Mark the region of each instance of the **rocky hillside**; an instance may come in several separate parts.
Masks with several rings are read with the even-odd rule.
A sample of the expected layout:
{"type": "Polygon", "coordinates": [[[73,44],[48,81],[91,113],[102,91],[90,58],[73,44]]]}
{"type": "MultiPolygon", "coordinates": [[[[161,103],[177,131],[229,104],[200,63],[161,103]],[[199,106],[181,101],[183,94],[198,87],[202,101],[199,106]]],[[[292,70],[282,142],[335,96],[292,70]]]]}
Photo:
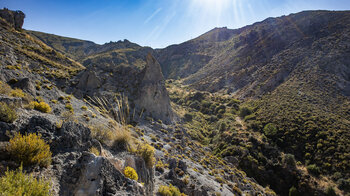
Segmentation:
{"type": "MultiPolygon", "coordinates": [[[[194,89],[205,91],[214,92],[238,99],[244,103],[238,112],[250,131],[264,134],[270,143],[285,153],[293,154],[300,163],[305,164],[309,171],[320,179],[320,173],[336,183],[339,188],[348,193],[350,187],[349,178],[349,136],[350,125],[348,120],[350,116],[349,110],[350,64],[350,46],[349,33],[350,12],[346,11],[335,12],[327,11],[306,11],[299,13],[265,20],[236,30],[231,30],[224,28],[217,28],[197,38],[181,44],[171,46],[157,51],[156,55],[159,59],[166,76],[172,78],[183,78],[183,83],[194,89]]],[[[267,177],[266,169],[271,167],[263,161],[263,154],[253,158],[249,158],[248,163],[240,163],[242,168],[261,183],[268,181],[275,191],[282,187],[275,180],[276,176],[267,177]],[[254,169],[253,164],[260,165],[260,169],[254,169]]],[[[231,156],[227,152],[238,147],[235,143],[227,144],[227,136],[223,133],[217,142],[212,142],[220,148],[219,154],[224,157],[231,156]]],[[[194,106],[198,109],[205,108],[207,103],[200,100],[194,106]]],[[[190,103],[181,101],[181,105],[190,103]]],[[[296,188],[301,188],[297,182],[296,188]]],[[[281,195],[283,190],[278,191],[281,195]]]]}
{"type": "Polygon", "coordinates": [[[268,186],[262,186],[233,164],[214,155],[212,149],[192,139],[189,134],[190,128],[184,127],[172,108],[160,65],[147,49],[128,42],[111,43],[113,49],[107,51],[91,48],[92,53],[86,52],[89,47],[100,47],[88,42],[70,39],[67,43],[49,43],[45,44],[39,39],[21,28],[24,17],[21,12],[4,9],[0,15],[0,78],[0,194],[9,195],[132,195],[248,195],[276,195],[268,186]],[[105,55],[105,64],[96,54],[105,55]],[[82,48],[73,46],[72,41],[81,44],[82,48]],[[119,48],[119,44],[128,46],[119,48]],[[140,64],[137,59],[142,59],[140,64]]]}

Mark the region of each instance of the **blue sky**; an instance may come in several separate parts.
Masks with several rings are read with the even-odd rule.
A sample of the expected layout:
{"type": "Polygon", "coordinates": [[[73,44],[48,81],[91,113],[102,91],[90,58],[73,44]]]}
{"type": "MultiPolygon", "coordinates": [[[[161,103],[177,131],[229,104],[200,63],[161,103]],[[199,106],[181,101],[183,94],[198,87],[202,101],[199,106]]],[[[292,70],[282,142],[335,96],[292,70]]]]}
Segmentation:
{"type": "Polygon", "coordinates": [[[0,7],[5,7],[15,10],[22,10],[26,15],[24,27],[26,29],[34,30],[87,40],[90,40],[100,44],[111,41],[116,41],[126,39],[144,46],[150,46],[154,48],[162,48],[172,44],[177,44],[196,37],[216,27],[227,27],[232,29],[241,27],[271,17],[286,15],[304,10],[315,10],[319,9],[328,10],[350,10],[350,0],[79,0],[0,0],[0,7]]]}

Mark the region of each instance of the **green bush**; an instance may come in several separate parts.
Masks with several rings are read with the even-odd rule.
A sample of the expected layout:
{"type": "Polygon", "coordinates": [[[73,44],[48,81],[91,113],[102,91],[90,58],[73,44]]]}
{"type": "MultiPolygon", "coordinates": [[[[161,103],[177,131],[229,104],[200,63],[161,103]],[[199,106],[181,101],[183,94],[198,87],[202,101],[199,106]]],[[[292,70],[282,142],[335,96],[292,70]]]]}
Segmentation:
{"type": "Polygon", "coordinates": [[[289,189],[289,196],[298,196],[299,194],[297,189],[293,186],[289,189]]]}
{"type": "Polygon", "coordinates": [[[164,185],[159,187],[158,192],[161,196],[182,196],[186,194],[181,193],[179,189],[176,187],[170,184],[169,186],[164,186],[164,185]]]}
{"type": "Polygon", "coordinates": [[[295,168],[296,166],[296,164],[294,155],[290,154],[284,154],[282,161],[284,165],[288,166],[286,167],[295,168]]]}
{"type": "Polygon", "coordinates": [[[241,107],[239,111],[239,115],[242,119],[243,118],[246,116],[251,114],[252,112],[250,108],[246,107],[241,107]]]}
{"type": "Polygon", "coordinates": [[[269,137],[269,136],[272,137],[276,135],[278,130],[277,129],[273,123],[269,123],[267,124],[266,124],[263,130],[265,135],[269,137]]]}
{"type": "Polygon", "coordinates": [[[310,164],[312,165],[308,165],[307,168],[308,172],[313,175],[318,176],[320,173],[320,169],[314,164],[310,164]]]}
{"type": "Polygon", "coordinates": [[[128,178],[132,179],[136,181],[138,180],[138,176],[134,168],[127,166],[124,170],[124,175],[128,178]]]}
{"type": "Polygon", "coordinates": [[[10,123],[14,122],[17,118],[18,117],[15,110],[11,107],[6,104],[7,103],[0,102],[0,121],[1,121],[5,122],[10,123]]]}
{"type": "Polygon", "coordinates": [[[6,149],[13,159],[19,163],[21,163],[25,166],[38,164],[41,166],[46,167],[50,165],[51,163],[51,156],[52,154],[50,150],[50,146],[47,144],[45,142],[41,137],[41,136],[34,133],[23,135],[22,135],[18,133],[14,137],[10,139],[9,144],[6,149]]]}
{"type": "Polygon", "coordinates": [[[51,112],[51,108],[50,105],[44,102],[34,102],[34,109],[44,113],[49,113],[51,112]]]}
{"type": "Polygon", "coordinates": [[[27,175],[22,172],[22,165],[20,168],[15,171],[9,171],[9,170],[5,172],[5,175],[0,178],[0,195],[9,196],[47,196],[52,195],[50,192],[50,183],[45,181],[42,179],[38,180],[30,175],[27,175]]]}

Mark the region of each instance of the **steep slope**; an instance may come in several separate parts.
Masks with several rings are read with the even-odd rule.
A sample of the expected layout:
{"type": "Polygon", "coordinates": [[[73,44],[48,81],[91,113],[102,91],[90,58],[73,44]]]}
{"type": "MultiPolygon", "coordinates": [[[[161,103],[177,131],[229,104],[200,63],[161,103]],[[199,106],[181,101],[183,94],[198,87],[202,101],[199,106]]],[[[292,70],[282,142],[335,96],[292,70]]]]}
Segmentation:
{"type": "MultiPolygon", "coordinates": [[[[350,11],[335,12],[327,11],[306,11],[300,13],[274,18],[269,18],[261,22],[242,28],[238,31],[222,29],[223,35],[219,33],[221,29],[216,29],[196,39],[157,51],[164,70],[169,70],[168,76],[171,78],[184,77],[184,84],[199,90],[223,93],[239,99],[245,102],[241,108],[242,117],[247,124],[250,131],[263,133],[271,144],[277,146],[282,152],[294,154],[297,160],[306,165],[310,172],[317,176],[321,173],[336,182],[338,187],[345,192],[349,191],[349,152],[350,108],[350,90],[350,49],[350,11]],[[207,61],[191,62],[191,55],[204,53],[210,55],[211,59],[207,61]],[[196,69],[192,72],[187,68],[192,66],[196,69]],[[215,40],[213,34],[223,38],[215,40]]],[[[261,164],[260,155],[249,159],[241,166],[249,175],[253,176],[261,183],[270,181],[279,193],[288,194],[278,191],[282,186],[274,184],[276,176],[262,175],[264,170],[257,170],[252,166],[256,163],[261,164]]],[[[224,157],[231,156],[230,151],[236,148],[234,143],[224,145],[220,141],[233,139],[222,133],[215,144],[219,149],[218,154],[224,157]]],[[[260,167],[270,167],[264,163],[260,167]]],[[[206,104],[199,102],[198,107],[206,104]]],[[[301,188],[299,183],[296,188],[301,188]]]]}

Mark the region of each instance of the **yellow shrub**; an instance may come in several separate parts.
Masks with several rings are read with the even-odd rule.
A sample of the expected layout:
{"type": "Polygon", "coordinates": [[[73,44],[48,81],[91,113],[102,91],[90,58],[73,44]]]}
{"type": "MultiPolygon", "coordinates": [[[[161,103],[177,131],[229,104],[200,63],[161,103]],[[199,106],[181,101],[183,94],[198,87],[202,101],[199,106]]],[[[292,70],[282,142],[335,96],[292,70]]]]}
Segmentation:
{"type": "Polygon", "coordinates": [[[88,109],[87,106],[82,106],[81,109],[85,111],[88,109]]]}
{"type": "Polygon", "coordinates": [[[159,187],[158,192],[161,196],[186,196],[185,194],[180,192],[180,190],[176,187],[170,184],[169,186],[164,186],[164,185],[159,187]]]}
{"type": "Polygon", "coordinates": [[[10,96],[23,98],[27,96],[26,93],[25,93],[20,89],[13,89],[15,90],[11,90],[10,95],[10,96]]]}
{"type": "Polygon", "coordinates": [[[152,146],[146,143],[139,145],[136,152],[143,158],[146,164],[146,166],[150,168],[153,167],[153,166],[155,162],[155,155],[154,157],[155,150],[152,146]]]}
{"type": "Polygon", "coordinates": [[[37,102],[34,102],[34,109],[40,111],[44,113],[48,113],[51,112],[51,108],[48,104],[44,102],[39,102],[41,103],[37,102]]]}
{"type": "Polygon", "coordinates": [[[20,168],[15,171],[9,171],[9,170],[5,172],[5,175],[0,178],[0,195],[12,196],[23,195],[30,196],[34,195],[39,196],[47,196],[52,195],[50,192],[50,183],[45,181],[42,179],[38,180],[30,175],[27,175],[22,172],[22,165],[20,168]]]}
{"type": "Polygon", "coordinates": [[[124,175],[128,178],[132,179],[136,181],[138,180],[138,176],[135,170],[136,169],[134,169],[131,167],[127,166],[124,170],[124,175]]]}
{"type": "Polygon", "coordinates": [[[15,110],[11,107],[6,104],[7,103],[0,102],[0,121],[7,122],[7,123],[11,123],[16,120],[18,116],[17,115],[15,110]]]}
{"type": "Polygon", "coordinates": [[[95,147],[91,147],[89,151],[91,153],[97,156],[100,156],[100,151],[95,147]]]}
{"type": "Polygon", "coordinates": [[[45,167],[50,165],[51,163],[51,156],[52,154],[50,150],[50,146],[47,144],[45,142],[41,137],[41,136],[34,133],[23,135],[22,135],[18,133],[14,137],[10,139],[9,144],[7,147],[7,150],[11,156],[13,158],[19,163],[23,163],[24,166],[38,164],[41,166],[45,167]]]}
{"type": "Polygon", "coordinates": [[[72,114],[74,111],[74,109],[72,105],[68,103],[65,105],[66,110],[67,108],[72,114]]]}

